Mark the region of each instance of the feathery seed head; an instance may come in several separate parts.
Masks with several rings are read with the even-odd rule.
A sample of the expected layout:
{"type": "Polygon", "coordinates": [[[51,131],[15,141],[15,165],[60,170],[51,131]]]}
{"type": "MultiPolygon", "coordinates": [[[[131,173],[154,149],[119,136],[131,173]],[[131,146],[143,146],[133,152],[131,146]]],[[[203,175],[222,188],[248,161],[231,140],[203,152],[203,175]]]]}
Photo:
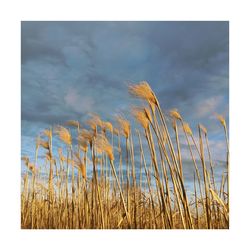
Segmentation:
{"type": "Polygon", "coordinates": [[[47,136],[49,139],[52,138],[52,130],[50,129],[46,129],[43,131],[43,135],[47,136]]]}
{"type": "Polygon", "coordinates": [[[37,142],[37,147],[40,146],[41,146],[46,149],[49,150],[49,143],[48,142],[43,140],[38,137],[37,140],[36,144],[37,142]]]}
{"type": "Polygon", "coordinates": [[[27,166],[30,171],[34,174],[36,171],[35,165],[34,164],[29,162],[26,166],[27,166]]]}
{"type": "Polygon", "coordinates": [[[139,107],[133,107],[131,111],[132,111],[132,115],[136,118],[137,122],[145,129],[147,129],[149,126],[149,119],[147,117],[146,113],[144,109],[139,107]]]}
{"type": "Polygon", "coordinates": [[[79,154],[75,154],[75,157],[74,164],[80,169],[83,179],[86,179],[86,167],[83,159],[81,159],[79,154]]]}
{"type": "Polygon", "coordinates": [[[140,99],[148,101],[149,103],[158,104],[158,102],[155,95],[150,86],[146,81],[142,81],[137,84],[133,85],[131,85],[128,87],[129,91],[130,94],[135,97],[140,99]]]}
{"type": "Polygon", "coordinates": [[[192,131],[188,123],[184,122],[183,126],[184,132],[185,132],[189,135],[191,136],[192,135],[192,131]]]}
{"type": "Polygon", "coordinates": [[[102,129],[103,124],[102,120],[100,118],[97,114],[93,114],[92,112],[91,117],[90,119],[86,121],[86,124],[90,126],[90,127],[95,133],[96,135],[97,131],[97,126],[101,127],[102,129]]]}
{"type": "Polygon", "coordinates": [[[112,133],[113,131],[113,127],[111,123],[109,122],[102,122],[102,125],[105,131],[108,130],[112,133]]]}
{"type": "Polygon", "coordinates": [[[225,129],[226,127],[226,123],[225,118],[221,115],[217,114],[217,116],[216,114],[217,118],[220,122],[225,129]]]}
{"type": "Polygon", "coordinates": [[[62,126],[58,125],[55,129],[55,133],[58,135],[59,139],[65,143],[65,144],[70,145],[72,144],[72,138],[70,133],[68,129],[62,126]]]}
{"type": "Polygon", "coordinates": [[[207,129],[201,124],[199,124],[200,129],[202,130],[205,135],[207,135],[207,129]]]}
{"type": "Polygon", "coordinates": [[[35,165],[29,161],[29,157],[25,156],[24,155],[21,159],[26,162],[25,163],[25,164],[28,169],[33,173],[35,173],[36,169],[35,170],[35,165]]]}
{"type": "Polygon", "coordinates": [[[182,118],[180,114],[177,109],[174,109],[169,112],[171,117],[179,120],[182,120],[182,118]]]}
{"type": "Polygon", "coordinates": [[[24,161],[26,166],[28,166],[29,161],[29,157],[28,156],[24,156],[20,159],[23,161],[24,161]]]}
{"type": "Polygon", "coordinates": [[[81,144],[82,142],[82,146],[87,146],[85,145],[86,143],[87,142],[92,143],[94,137],[94,133],[88,130],[84,129],[83,128],[80,132],[79,137],[78,135],[78,140],[80,143],[81,144]]]}
{"type": "Polygon", "coordinates": [[[65,124],[69,126],[80,128],[80,123],[78,121],[74,120],[70,120],[65,123],[65,124]]]}
{"type": "Polygon", "coordinates": [[[81,133],[78,137],[78,142],[82,151],[85,152],[87,152],[88,148],[88,140],[89,142],[93,139],[87,138],[82,134],[81,133]]]}
{"type": "Polygon", "coordinates": [[[129,121],[122,117],[123,116],[118,116],[117,119],[117,121],[120,127],[123,134],[126,138],[128,138],[130,134],[130,130],[131,130],[129,121]]]}
{"type": "Polygon", "coordinates": [[[106,135],[100,134],[98,134],[96,138],[94,144],[95,142],[95,147],[97,151],[101,153],[101,152],[105,152],[108,156],[111,162],[112,161],[114,160],[113,149],[108,140],[105,136],[106,135]]]}

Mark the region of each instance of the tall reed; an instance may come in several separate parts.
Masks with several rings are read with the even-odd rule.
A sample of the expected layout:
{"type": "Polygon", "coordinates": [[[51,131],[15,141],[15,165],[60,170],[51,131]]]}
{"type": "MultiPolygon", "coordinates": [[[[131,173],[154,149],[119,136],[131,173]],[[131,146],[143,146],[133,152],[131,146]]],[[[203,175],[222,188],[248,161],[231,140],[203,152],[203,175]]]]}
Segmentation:
{"type": "Polygon", "coordinates": [[[155,94],[148,83],[144,81],[129,87],[129,93],[143,102],[141,106],[132,108],[132,114],[140,128],[135,131],[132,126],[132,122],[120,115],[116,117],[119,128],[114,128],[112,122],[104,121],[96,114],[91,114],[91,118],[83,124],[75,120],[67,121],[65,127],[60,125],[44,130],[37,138],[35,147],[34,162],[31,162],[29,156],[23,156],[22,159],[26,168],[23,176],[21,196],[21,228],[44,229],[48,228],[69,229],[87,228],[110,229],[198,229],[229,228],[229,144],[228,131],[225,119],[221,116],[217,117],[223,126],[227,148],[226,166],[227,174],[222,173],[220,184],[215,173],[215,166],[210,146],[207,129],[203,125],[198,124],[198,138],[176,109],[171,110],[169,114],[172,119],[172,128],[168,118],[163,111],[155,94]],[[193,178],[189,179],[186,175],[188,165],[186,165],[184,150],[188,152],[189,160],[193,166],[193,178]],[[59,138],[58,143],[53,143],[55,134],[59,138]],[[193,190],[189,190],[187,184],[192,182],[193,190]],[[75,180],[75,171],[77,175],[75,180]]]}

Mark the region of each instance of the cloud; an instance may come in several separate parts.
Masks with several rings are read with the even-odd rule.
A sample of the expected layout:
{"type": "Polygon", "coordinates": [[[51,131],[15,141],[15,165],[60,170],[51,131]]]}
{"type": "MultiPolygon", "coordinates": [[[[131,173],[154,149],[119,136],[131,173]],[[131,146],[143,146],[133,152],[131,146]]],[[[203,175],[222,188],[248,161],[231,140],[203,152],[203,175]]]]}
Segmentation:
{"type": "Polygon", "coordinates": [[[104,120],[110,120],[114,114],[123,111],[127,116],[130,104],[135,102],[127,93],[126,82],[148,81],[155,92],[165,113],[172,108],[177,108],[192,128],[196,128],[197,123],[201,122],[207,127],[213,138],[219,138],[220,128],[216,121],[210,119],[212,112],[224,113],[228,121],[229,77],[228,61],[229,53],[229,33],[228,22],[22,22],[21,50],[22,54],[22,74],[21,79],[22,99],[22,125],[28,129],[22,130],[22,135],[35,136],[35,132],[40,128],[63,122],[70,119],[83,120],[88,112],[98,113],[104,120]]]}
{"type": "Polygon", "coordinates": [[[201,101],[198,104],[197,102],[197,107],[195,111],[196,115],[197,118],[210,117],[215,114],[222,103],[223,101],[223,96],[213,96],[201,101]]]}
{"type": "Polygon", "coordinates": [[[74,111],[79,113],[83,113],[90,112],[95,103],[93,99],[89,96],[80,96],[75,89],[71,89],[69,90],[68,90],[64,98],[65,104],[66,106],[70,107],[74,111]]]}

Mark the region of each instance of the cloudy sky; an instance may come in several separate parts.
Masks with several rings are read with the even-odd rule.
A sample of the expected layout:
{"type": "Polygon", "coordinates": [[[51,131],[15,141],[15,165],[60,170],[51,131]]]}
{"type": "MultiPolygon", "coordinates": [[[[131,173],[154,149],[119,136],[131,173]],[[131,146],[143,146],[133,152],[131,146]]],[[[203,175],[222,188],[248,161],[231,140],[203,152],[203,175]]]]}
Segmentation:
{"type": "Polygon", "coordinates": [[[55,124],[61,124],[70,119],[85,121],[89,112],[94,112],[98,114],[104,119],[113,121],[113,115],[123,113],[129,117],[128,111],[131,105],[136,102],[127,94],[127,84],[146,80],[151,86],[158,98],[163,109],[166,113],[176,107],[194,131],[199,121],[207,127],[214,156],[217,160],[225,158],[225,145],[222,129],[215,117],[214,112],[224,115],[228,122],[229,82],[229,22],[209,22],[21,22],[21,102],[22,124],[22,154],[34,154],[34,141],[37,134],[45,128],[55,124]]]}

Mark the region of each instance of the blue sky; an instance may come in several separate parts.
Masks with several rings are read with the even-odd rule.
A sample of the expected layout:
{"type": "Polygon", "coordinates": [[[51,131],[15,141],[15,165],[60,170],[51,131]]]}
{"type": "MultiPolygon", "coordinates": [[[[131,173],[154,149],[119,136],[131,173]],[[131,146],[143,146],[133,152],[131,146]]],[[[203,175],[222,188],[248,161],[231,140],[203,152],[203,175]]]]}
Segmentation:
{"type": "Polygon", "coordinates": [[[222,128],[213,113],[217,112],[224,115],[228,122],[229,94],[229,22],[195,22],[21,22],[21,103],[22,125],[22,154],[34,155],[34,143],[36,135],[44,129],[52,125],[61,124],[70,119],[78,120],[82,122],[87,119],[89,112],[94,112],[100,115],[102,119],[113,121],[115,114],[123,113],[129,118],[129,110],[132,104],[137,103],[129,95],[127,91],[127,84],[147,80],[156,94],[165,113],[176,107],[195,132],[198,123],[200,122],[207,127],[214,158],[220,160],[225,159],[225,145],[222,128]]]}

